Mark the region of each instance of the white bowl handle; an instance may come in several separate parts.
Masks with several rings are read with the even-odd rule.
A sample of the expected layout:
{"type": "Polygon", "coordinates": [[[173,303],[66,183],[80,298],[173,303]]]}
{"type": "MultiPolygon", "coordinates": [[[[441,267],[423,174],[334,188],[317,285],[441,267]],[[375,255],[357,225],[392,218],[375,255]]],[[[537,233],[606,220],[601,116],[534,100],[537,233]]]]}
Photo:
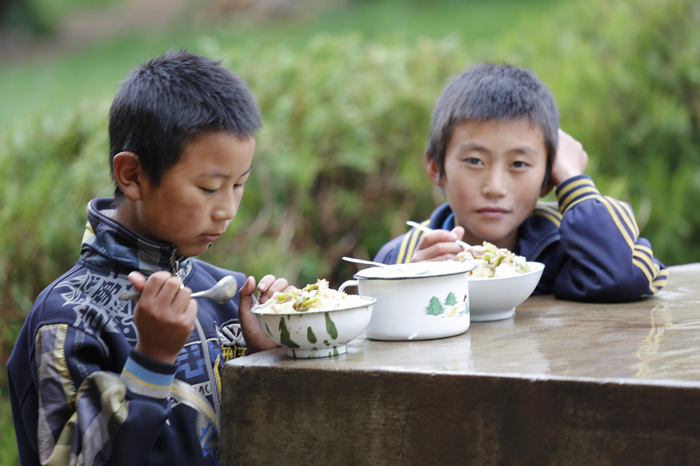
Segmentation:
{"type": "Polygon", "coordinates": [[[355,286],[355,287],[359,286],[359,281],[357,280],[348,280],[341,285],[338,290],[339,292],[343,292],[347,287],[355,286]]]}

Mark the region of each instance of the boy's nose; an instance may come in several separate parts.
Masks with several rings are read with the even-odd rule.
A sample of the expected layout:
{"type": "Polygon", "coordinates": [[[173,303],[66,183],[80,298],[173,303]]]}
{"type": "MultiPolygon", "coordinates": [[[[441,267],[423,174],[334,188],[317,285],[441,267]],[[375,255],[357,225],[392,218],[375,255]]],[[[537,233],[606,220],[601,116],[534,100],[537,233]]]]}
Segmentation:
{"type": "Polygon", "coordinates": [[[482,194],[486,197],[501,197],[506,195],[507,191],[507,180],[505,176],[497,170],[490,170],[482,187],[482,194]]]}
{"type": "Polygon", "coordinates": [[[218,221],[223,220],[231,220],[234,218],[237,211],[237,204],[232,195],[226,199],[224,199],[218,204],[214,210],[212,215],[213,219],[218,221]]]}

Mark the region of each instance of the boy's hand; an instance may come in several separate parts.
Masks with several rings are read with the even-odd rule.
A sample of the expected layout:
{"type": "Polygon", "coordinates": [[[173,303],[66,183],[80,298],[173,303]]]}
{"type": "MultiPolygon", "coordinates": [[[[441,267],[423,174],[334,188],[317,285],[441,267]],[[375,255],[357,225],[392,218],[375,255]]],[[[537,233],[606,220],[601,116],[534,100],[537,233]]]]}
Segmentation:
{"type": "Polygon", "coordinates": [[[552,181],[555,186],[559,185],[570,178],[584,173],[588,162],[588,156],[580,143],[572,137],[559,128],[557,153],[552,168],[552,181]]]}
{"type": "Polygon", "coordinates": [[[128,279],[141,294],[134,310],[134,320],[139,334],[135,349],[148,357],[170,364],[174,363],[193,330],[198,309],[197,302],[190,298],[192,291],[188,287],[181,288],[182,280],[166,271],[160,271],[153,274],[147,280],[140,272],[133,272],[129,275],[128,279]]]}
{"type": "MultiPolygon", "coordinates": [[[[253,306],[255,301],[253,295],[256,288],[256,283],[255,278],[251,276],[246,281],[244,285],[239,292],[239,317],[243,334],[249,354],[278,347],[278,345],[268,338],[264,333],[259,324],[256,316],[250,311],[253,306]]],[[[259,301],[261,304],[267,301],[276,292],[282,292],[289,288],[287,280],[282,278],[277,279],[272,275],[267,275],[261,279],[258,287],[259,293],[259,301]]]]}
{"type": "Polygon", "coordinates": [[[461,240],[465,232],[463,227],[457,226],[452,231],[444,230],[434,230],[423,235],[420,240],[411,260],[411,262],[457,260],[457,254],[463,251],[463,247],[454,241],[461,240]]]}

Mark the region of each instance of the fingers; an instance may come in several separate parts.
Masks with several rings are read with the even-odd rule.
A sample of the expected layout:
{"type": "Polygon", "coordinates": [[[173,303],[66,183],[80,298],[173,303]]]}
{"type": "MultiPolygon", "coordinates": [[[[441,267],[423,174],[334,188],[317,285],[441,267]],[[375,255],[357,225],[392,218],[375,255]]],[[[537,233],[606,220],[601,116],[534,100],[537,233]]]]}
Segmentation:
{"type": "Polygon", "coordinates": [[[138,271],[133,271],[128,275],[128,279],[132,284],[137,291],[142,291],[145,285],[146,281],[146,277],[138,271]]]}
{"type": "MultiPolygon", "coordinates": [[[[182,279],[162,271],[153,274],[145,282],[141,296],[134,310],[134,321],[138,330],[138,340],[135,349],[143,354],[166,363],[173,364],[194,329],[194,324],[198,310],[198,303],[191,298],[192,290],[187,287],[182,287],[182,279]]],[[[130,276],[130,281],[140,286],[142,279],[139,275],[130,276]]]]}
{"type": "Polygon", "coordinates": [[[239,295],[242,297],[251,297],[255,291],[256,280],[253,276],[249,276],[244,284],[239,291],[239,295]]]}
{"type": "Polygon", "coordinates": [[[255,301],[254,295],[256,282],[254,277],[249,276],[243,286],[239,291],[239,318],[243,319],[243,316],[248,313],[254,305],[255,301]]]}
{"type": "Polygon", "coordinates": [[[463,251],[463,247],[454,241],[461,239],[465,230],[461,227],[457,227],[451,231],[445,230],[434,230],[423,235],[412,257],[411,262],[434,261],[453,260],[457,260],[457,254],[463,251]]]}
{"type": "Polygon", "coordinates": [[[282,278],[277,279],[274,275],[265,275],[260,281],[258,288],[259,292],[258,299],[260,303],[263,303],[273,296],[275,292],[281,292],[285,290],[289,287],[288,281],[286,279],[282,278]]]}
{"type": "Polygon", "coordinates": [[[588,156],[581,143],[559,128],[559,139],[556,158],[554,159],[552,169],[552,181],[557,186],[572,177],[580,175],[584,173],[588,163],[588,156]]]}
{"type": "Polygon", "coordinates": [[[142,290],[141,300],[145,299],[162,301],[169,304],[174,303],[177,296],[179,299],[180,307],[184,310],[186,303],[190,298],[191,293],[191,289],[182,286],[182,281],[179,277],[175,276],[168,272],[163,271],[159,271],[150,276],[146,282],[142,290]]]}
{"type": "MultiPolygon", "coordinates": [[[[268,338],[261,329],[256,316],[250,311],[254,304],[254,293],[256,289],[256,282],[255,278],[251,276],[247,280],[239,292],[239,317],[245,341],[250,354],[260,351],[277,347],[277,345],[268,338]]],[[[273,276],[269,275],[261,279],[261,283],[267,292],[277,287],[273,276]],[[270,280],[268,277],[272,277],[272,284],[270,280]]],[[[264,293],[260,292],[261,297],[264,293]]]]}
{"type": "Polygon", "coordinates": [[[462,240],[464,236],[465,232],[465,229],[461,226],[457,226],[450,231],[455,235],[457,241],[458,240],[462,240]]]}

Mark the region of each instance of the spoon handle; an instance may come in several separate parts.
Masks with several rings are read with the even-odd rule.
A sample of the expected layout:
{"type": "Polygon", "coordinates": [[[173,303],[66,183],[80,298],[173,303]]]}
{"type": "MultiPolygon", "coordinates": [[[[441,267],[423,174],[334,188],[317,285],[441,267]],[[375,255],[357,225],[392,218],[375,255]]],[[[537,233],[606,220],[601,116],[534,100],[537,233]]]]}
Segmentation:
{"type": "MultiPolygon", "coordinates": [[[[137,300],[141,296],[141,292],[140,292],[135,289],[131,289],[123,293],[118,298],[123,301],[137,300]]],[[[205,295],[209,290],[205,290],[191,294],[191,298],[195,298],[200,297],[205,295]]]]}
{"type": "MultiPolygon", "coordinates": [[[[130,290],[125,292],[119,296],[119,300],[125,301],[136,300],[141,296],[141,292],[140,292],[135,289],[130,290]]],[[[205,296],[203,297],[208,297],[204,294],[210,290],[206,290],[191,294],[191,298],[195,298],[205,296]]]]}
{"type": "Polygon", "coordinates": [[[387,265],[385,264],[371,261],[349,257],[342,257],[343,260],[350,262],[368,265],[372,265],[382,267],[387,267],[387,265]]]}
{"type": "Polygon", "coordinates": [[[120,300],[125,301],[135,300],[139,298],[141,294],[141,292],[140,292],[135,289],[131,289],[121,294],[119,297],[120,300]]]}
{"type": "MultiPolygon", "coordinates": [[[[419,223],[410,220],[406,222],[407,225],[427,233],[433,231],[432,229],[419,223]]],[[[467,243],[463,241],[459,240],[455,240],[456,243],[464,247],[465,248],[470,248],[471,246],[467,243]]]]}
{"type": "MultiPolygon", "coordinates": [[[[142,293],[134,288],[132,288],[132,289],[125,292],[120,295],[119,298],[120,300],[125,301],[136,300],[140,297],[142,293]]],[[[184,288],[184,284],[181,284],[180,289],[184,288]]],[[[195,297],[194,295],[191,297],[195,297]]],[[[201,293],[203,292],[198,292],[201,293]]]]}

